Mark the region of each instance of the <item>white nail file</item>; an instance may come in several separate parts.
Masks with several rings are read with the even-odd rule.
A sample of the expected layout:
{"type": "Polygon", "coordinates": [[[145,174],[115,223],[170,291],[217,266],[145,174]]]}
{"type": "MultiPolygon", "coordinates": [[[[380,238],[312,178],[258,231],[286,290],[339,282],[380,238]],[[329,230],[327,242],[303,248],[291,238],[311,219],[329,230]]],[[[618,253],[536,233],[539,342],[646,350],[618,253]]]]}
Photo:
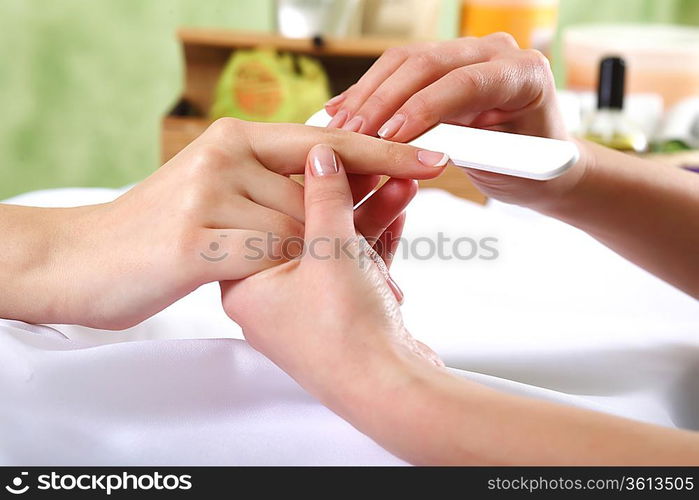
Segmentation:
{"type": "MultiPolygon", "coordinates": [[[[519,177],[540,180],[552,179],[561,175],[578,161],[579,155],[576,145],[572,142],[532,136],[492,131],[447,124],[439,124],[407,144],[427,150],[446,153],[455,165],[475,169],[519,177]]],[[[306,125],[323,127],[327,125],[331,119],[325,110],[320,110],[307,120],[306,125]]]]}

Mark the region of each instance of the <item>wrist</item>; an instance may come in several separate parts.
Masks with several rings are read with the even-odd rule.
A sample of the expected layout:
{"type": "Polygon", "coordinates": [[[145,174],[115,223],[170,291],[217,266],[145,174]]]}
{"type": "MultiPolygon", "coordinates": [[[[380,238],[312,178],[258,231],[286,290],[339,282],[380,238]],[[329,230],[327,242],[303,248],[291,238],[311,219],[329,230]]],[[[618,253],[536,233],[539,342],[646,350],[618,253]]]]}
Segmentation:
{"type": "Polygon", "coordinates": [[[575,212],[585,205],[586,192],[594,181],[596,166],[596,157],[595,152],[587,141],[576,139],[568,139],[576,144],[579,152],[579,157],[576,163],[560,178],[549,182],[556,183],[551,196],[542,198],[538,203],[530,207],[546,215],[566,221],[566,215],[571,212],[575,212]]]}
{"type": "Polygon", "coordinates": [[[401,419],[404,415],[401,409],[415,406],[414,400],[420,398],[427,392],[434,376],[447,373],[445,369],[437,366],[403,345],[392,345],[382,349],[366,349],[360,359],[353,360],[348,359],[335,367],[334,383],[328,384],[316,394],[324,404],[364,433],[380,441],[396,418],[401,419]]]}
{"type": "Polygon", "coordinates": [[[3,287],[7,290],[6,297],[0,309],[0,316],[35,323],[47,323],[70,322],[69,318],[73,316],[73,308],[69,306],[73,294],[66,290],[67,283],[75,283],[77,272],[71,266],[84,266],[84,258],[75,258],[75,238],[87,233],[80,226],[88,207],[56,208],[16,207],[4,207],[3,219],[12,221],[6,229],[6,244],[10,244],[5,253],[5,264],[2,269],[6,274],[3,287]]]}

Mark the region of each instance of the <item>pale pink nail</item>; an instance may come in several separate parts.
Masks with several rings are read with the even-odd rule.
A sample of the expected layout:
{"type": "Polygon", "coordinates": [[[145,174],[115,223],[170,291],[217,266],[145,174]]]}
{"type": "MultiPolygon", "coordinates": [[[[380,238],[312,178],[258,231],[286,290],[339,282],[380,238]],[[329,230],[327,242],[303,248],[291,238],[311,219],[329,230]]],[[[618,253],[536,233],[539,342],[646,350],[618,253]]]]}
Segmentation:
{"type": "Polygon", "coordinates": [[[394,136],[404,124],[406,120],[406,116],[402,114],[396,114],[391,118],[379,129],[378,133],[379,137],[384,139],[388,139],[394,136]]]}
{"type": "Polygon", "coordinates": [[[364,122],[363,118],[359,116],[355,116],[341,128],[344,130],[352,132],[358,132],[361,128],[364,122]]]}
{"type": "Polygon", "coordinates": [[[338,173],[338,167],[335,155],[333,150],[330,146],[323,144],[318,144],[311,149],[310,155],[310,159],[313,173],[318,176],[324,176],[338,173]]]}
{"type": "Polygon", "coordinates": [[[446,165],[449,160],[449,156],[447,154],[431,151],[424,150],[420,150],[417,154],[418,160],[424,165],[430,167],[442,167],[446,165]]]}
{"type": "Polygon", "coordinates": [[[348,112],[345,110],[339,110],[332,119],[327,126],[329,128],[341,128],[348,116],[348,112]]]}
{"type": "Polygon", "coordinates": [[[399,304],[402,304],[404,300],[404,294],[400,288],[390,275],[386,279],[388,285],[394,294],[399,304]]]}
{"type": "Polygon", "coordinates": [[[338,105],[344,101],[347,95],[341,94],[334,97],[333,97],[326,102],[325,107],[333,107],[338,105]]]}

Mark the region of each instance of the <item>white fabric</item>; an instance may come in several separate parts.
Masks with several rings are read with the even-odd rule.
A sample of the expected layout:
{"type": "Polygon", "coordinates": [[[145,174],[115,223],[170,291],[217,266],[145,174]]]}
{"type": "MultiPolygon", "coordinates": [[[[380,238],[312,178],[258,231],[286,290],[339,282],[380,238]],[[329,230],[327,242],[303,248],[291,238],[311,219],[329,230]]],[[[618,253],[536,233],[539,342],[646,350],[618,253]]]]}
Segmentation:
{"type": "MultiPolygon", "coordinates": [[[[403,310],[406,323],[415,336],[432,346],[458,374],[503,390],[603,411],[663,425],[699,429],[699,308],[697,302],[620,258],[584,234],[561,223],[521,209],[495,203],[483,208],[437,191],[424,190],[410,207],[405,235],[409,243],[419,237],[435,237],[438,230],[452,239],[496,237],[499,259],[458,261],[397,256],[392,273],[407,295],[403,310]]],[[[207,285],[135,328],[118,333],[65,325],[37,326],[0,319],[0,464],[398,464],[402,463],[307,395],[296,383],[241,340],[241,330],[226,317],[219,306],[217,286],[207,285]]],[[[103,202],[117,196],[120,190],[72,189],[32,193],[7,201],[33,205],[58,206],[103,202]]]]}

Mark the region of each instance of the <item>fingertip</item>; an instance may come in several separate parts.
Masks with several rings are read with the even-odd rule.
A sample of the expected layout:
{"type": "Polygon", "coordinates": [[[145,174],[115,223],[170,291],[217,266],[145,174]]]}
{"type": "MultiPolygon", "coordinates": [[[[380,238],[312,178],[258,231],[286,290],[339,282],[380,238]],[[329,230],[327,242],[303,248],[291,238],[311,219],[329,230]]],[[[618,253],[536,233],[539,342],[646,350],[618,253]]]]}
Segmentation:
{"type": "Polygon", "coordinates": [[[332,147],[326,144],[318,144],[313,146],[309,152],[307,161],[308,169],[313,176],[320,177],[338,174],[341,163],[337,160],[339,160],[332,147]]]}
{"type": "Polygon", "coordinates": [[[377,135],[383,139],[390,140],[394,138],[407,121],[406,115],[402,113],[396,113],[383,124],[378,130],[377,135]]]}
{"type": "Polygon", "coordinates": [[[405,179],[407,186],[406,185],[406,190],[409,195],[411,200],[415,195],[416,195],[419,189],[419,184],[417,180],[411,179],[405,179]]]}
{"type": "Polygon", "coordinates": [[[419,150],[417,153],[417,158],[419,162],[423,165],[427,167],[434,168],[442,168],[446,167],[451,160],[447,154],[442,152],[426,150],[419,150]]]}
{"type": "Polygon", "coordinates": [[[335,113],[331,121],[327,124],[327,128],[340,128],[344,125],[347,120],[349,115],[346,109],[341,109],[335,113]]]}
{"type": "Polygon", "coordinates": [[[334,115],[337,110],[341,104],[345,101],[346,97],[346,93],[342,93],[333,97],[327,101],[324,107],[330,113],[328,114],[334,115]]]}

